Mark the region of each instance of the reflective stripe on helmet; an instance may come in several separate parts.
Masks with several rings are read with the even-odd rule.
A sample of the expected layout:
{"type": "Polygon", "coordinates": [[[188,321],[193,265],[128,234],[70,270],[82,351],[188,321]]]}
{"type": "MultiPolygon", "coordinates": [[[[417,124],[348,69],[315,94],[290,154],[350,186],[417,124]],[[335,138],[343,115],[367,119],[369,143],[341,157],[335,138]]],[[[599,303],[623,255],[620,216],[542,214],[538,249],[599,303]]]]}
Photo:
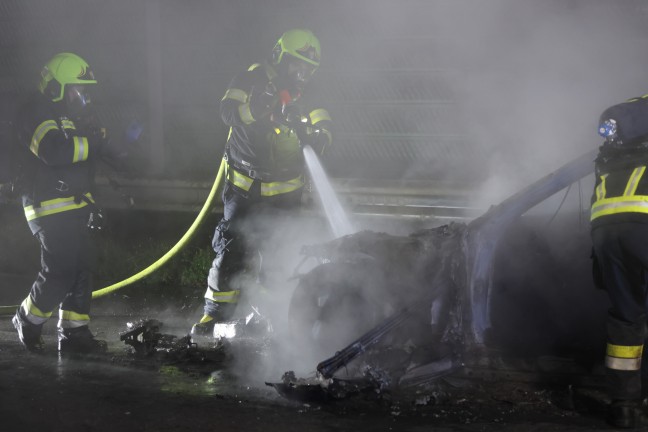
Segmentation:
{"type": "MultiPolygon", "coordinates": [[[[41,206],[37,207],[31,205],[24,207],[24,210],[27,221],[30,221],[41,217],[63,212],[82,208],[88,205],[88,204],[84,199],[77,203],[76,199],[73,195],[72,197],[59,198],[41,202],[41,206]]],[[[84,195],[90,202],[94,203],[92,196],[89,192],[84,195]]]]}
{"type": "Polygon", "coordinates": [[[646,94],[639,97],[633,98],[632,98],[626,101],[629,102],[634,102],[638,101],[642,99],[648,99],[648,94],[646,94]]]}

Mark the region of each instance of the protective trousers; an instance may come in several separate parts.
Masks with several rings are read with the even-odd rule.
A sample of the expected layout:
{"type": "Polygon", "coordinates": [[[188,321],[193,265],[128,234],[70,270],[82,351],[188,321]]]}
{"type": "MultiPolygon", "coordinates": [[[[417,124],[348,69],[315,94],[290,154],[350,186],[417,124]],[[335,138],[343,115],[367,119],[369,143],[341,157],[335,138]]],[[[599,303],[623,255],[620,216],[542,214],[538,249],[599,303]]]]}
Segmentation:
{"type": "Polygon", "coordinates": [[[222,195],[224,211],[223,217],[216,227],[212,242],[212,246],[216,254],[208,275],[208,287],[205,297],[204,313],[219,320],[229,319],[239,298],[241,288],[250,283],[263,283],[262,257],[263,244],[268,232],[273,229],[274,218],[270,217],[273,210],[284,211],[298,208],[301,202],[302,189],[283,194],[268,196],[260,196],[260,182],[255,180],[249,191],[243,191],[226,180],[222,195]]]}
{"type": "Polygon", "coordinates": [[[40,243],[41,255],[41,268],[36,280],[33,284],[29,295],[21,306],[27,319],[34,324],[40,324],[49,319],[56,307],[60,305],[58,326],[64,328],[79,327],[88,324],[92,291],[92,281],[96,263],[96,252],[93,240],[87,228],[87,218],[72,214],[69,218],[58,218],[47,221],[35,235],[40,243]]]}
{"type": "Polygon", "coordinates": [[[599,226],[593,229],[592,236],[594,250],[600,267],[603,283],[612,304],[608,314],[607,334],[606,369],[608,392],[611,398],[617,400],[635,400],[641,398],[641,366],[644,342],[646,338],[647,293],[646,284],[646,271],[648,267],[648,224],[626,222],[599,226]]]}

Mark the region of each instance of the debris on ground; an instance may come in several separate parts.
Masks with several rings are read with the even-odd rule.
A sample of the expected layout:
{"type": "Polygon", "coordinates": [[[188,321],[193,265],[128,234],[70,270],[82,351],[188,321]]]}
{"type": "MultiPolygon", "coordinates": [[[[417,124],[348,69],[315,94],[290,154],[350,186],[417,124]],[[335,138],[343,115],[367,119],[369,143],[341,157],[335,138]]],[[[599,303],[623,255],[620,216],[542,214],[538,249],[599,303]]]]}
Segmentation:
{"type": "Polygon", "coordinates": [[[176,362],[187,361],[196,361],[200,362],[205,361],[206,357],[205,353],[198,349],[197,344],[193,342],[190,335],[179,337],[174,335],[161,333],[160,328],[164,325],[156,319],[149,319],[145,318],[135,322],[128,322],[127,325],[128,330],[120,333],[120,341],[131,347],[135,357],[142,359],[162,355],[166,361],[172,361],[176,362]]]}

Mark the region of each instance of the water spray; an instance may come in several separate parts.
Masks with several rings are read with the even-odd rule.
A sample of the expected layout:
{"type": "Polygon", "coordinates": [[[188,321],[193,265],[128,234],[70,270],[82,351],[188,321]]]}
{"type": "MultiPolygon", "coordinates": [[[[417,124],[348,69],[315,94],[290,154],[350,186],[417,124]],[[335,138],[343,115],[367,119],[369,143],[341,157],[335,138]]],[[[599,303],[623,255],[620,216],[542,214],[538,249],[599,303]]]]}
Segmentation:
{"type": "Polygon", "coordinates": [[[333,189],[327,175],[322,166],[315,152],[311,146],[307,145],[303,149],[305,160],[313,183],[335,238],[354,233],[355,231],[333,189]]]}

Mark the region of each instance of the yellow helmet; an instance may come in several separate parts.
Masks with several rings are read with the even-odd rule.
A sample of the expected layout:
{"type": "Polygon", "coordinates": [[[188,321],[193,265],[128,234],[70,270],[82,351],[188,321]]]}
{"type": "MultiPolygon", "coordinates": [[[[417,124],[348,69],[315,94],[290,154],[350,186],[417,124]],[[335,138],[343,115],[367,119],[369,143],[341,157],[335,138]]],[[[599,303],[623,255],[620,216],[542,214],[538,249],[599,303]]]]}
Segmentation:
{"type": "Polygon", "coordinates": [[[57,102],[63,99],[66,85],[74,84],[79,85],[96,84],[97,82],[87,62],[76,54],[63,52],[56,55],[44,66],[41,72],[41,80],[38,87],[40,92],[49,97],[53,102],[57,102]]]}
{"type": "Polygon", "coordinates": [[[276,44],[273,50],[273,64],[279,64],[286,54],[301,60],[317,68],[320,63],[321,49],[319,40],[310,30],[304,29],[292,29],[283,34],[276,44]]]}

